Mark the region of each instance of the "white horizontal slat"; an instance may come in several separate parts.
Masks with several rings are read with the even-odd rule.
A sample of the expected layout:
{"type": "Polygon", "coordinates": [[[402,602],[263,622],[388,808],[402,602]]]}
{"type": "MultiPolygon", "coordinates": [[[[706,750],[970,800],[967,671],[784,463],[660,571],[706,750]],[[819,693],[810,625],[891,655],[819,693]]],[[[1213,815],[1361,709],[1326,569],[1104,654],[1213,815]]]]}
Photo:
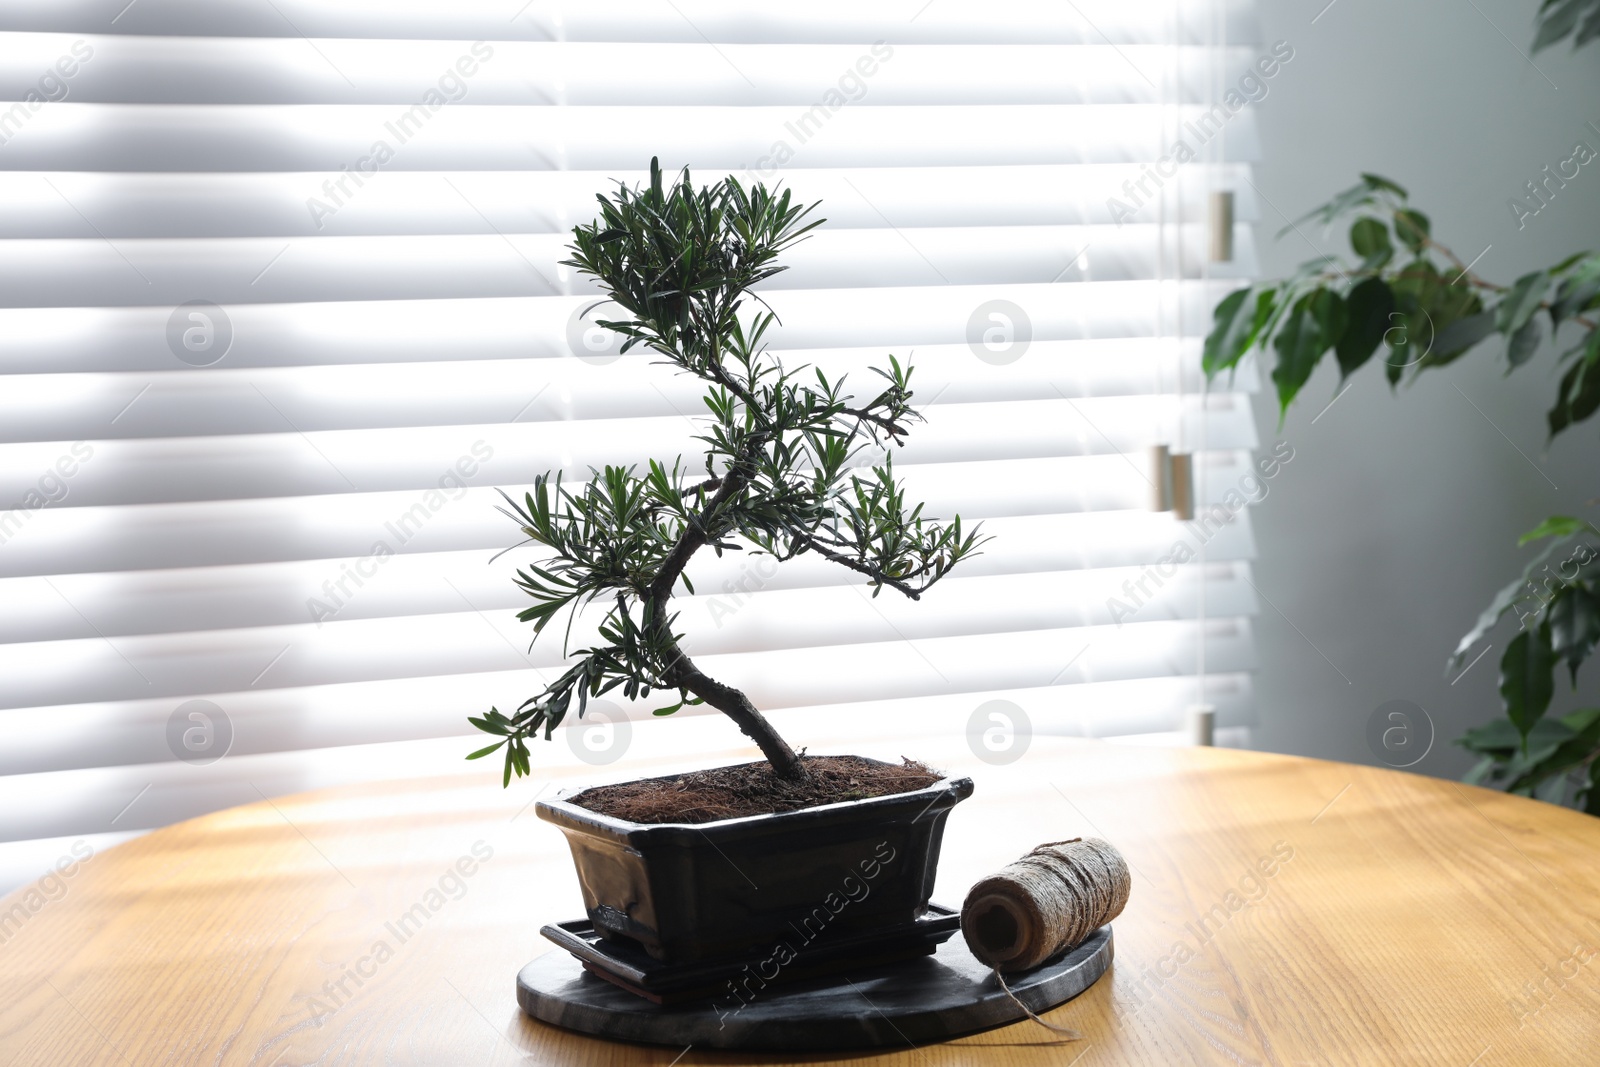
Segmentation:
{"type": "MultiPolygon", "coordinates": [[[[442,615],[258,628],[175,635],[141,635],[0,646],[0,665],[9,680],[0,708],[123,700],[146,696],[175,698],[259,683],[296,686],[511,669],[520,663],[533,669],[529,688],[555,681],[565,660],[556,642],[540,642],[525,652],[526,634],[501,632],[491,619],[473,610],[442,615]]],[[[932,692],[973,691],[1004,687],[1008,678],[1029,677],[1036,686],[1064,676],[1079,646],[1092,641],[1096,654],[1071,667],[1075,679],[1129,678],[1194,672],[1197,664],[1194,625],[1183,621],[1123,622],[1121,626],[1051,627],[1002,633],[913,638],[913,647],[886,622],[875,636],[851,644],[772,649],[748,653],[718,652],[716,634],[687,634],[684,647],[708,673],[745,691],[758,706],[775,707],[932,692]],[[828,662],[827,678],[817,677],[817,663],[828,662]],[[1045,655],[1045,650],[1071,647],[1070,653],[1045,655]]],[[[1222,671],[1251,669],[1247,640],[1235,648],[1208,641],[1208,667],[1222,671]]]]}
{"type": "MultiPolygon", "coordinates": [[[[0,246],[0,284],[11,306],[70,306],[90,301],[98,305],[179,304],[201,292],[214,303],[421,299],[431,296],[464,298],[598,292],[592,281],[558,266],[570,253],[560,235],[503,233],[491,235],[318,238],[249,238],[169,240],[83,238],[9,241],[0,246]]],[[[1107,226],[1075,227],[953,228],[820,232],[794,249],[787,270],[770,281],[766,291],[844,286],[860,289],[915,285],[962,285],[1113,282],[1156,278],[1160,254],[1150,229],[1107,226]]],[[[1182,230],[1182,242],[1191,277],[1198,277],[1207,234],[1193,225],[1182,230]]]]}
{"type": "MultiPolygon", "coordinates": [[[[684,414],[630,419],[335,431],[296,431],[263,393],[262,404],[279,415],[286,432],[208,437],[102,441],[78,446],[82,455],[58,508],[247,499],[329,493],[435,489],[459,461],[475,467],[468,484],[525,485],[546,472],[565,471],[582,480],[589,469],[611,465],[643,467],[651,457],[683,456],[690,469],[699,470],[698,424],[684,414]]],[[[929,407],[916,439],[901,451],[907,464],[1097,455],[1133,450],[1152,439],[1172,438],[1194,400],[1111,397],[929,407]]],[[[0,445],[0,497],[18,500],[49,489],[42,480],[73,447],[65,441],[0,445]]],[[[1255,443],[1254,423],[1247,404],[1207,411],[1207,443],[1219,449],[1249,448],[1255,443]]]]}
{"type": "Polygon", "coordinates": [[[897,42],[966,44],[1025,43],[1124,45],[1198,40],[1193,28],[1214,25],[1231,41],[1248,40],[1254,28],[1253,10],[1247,0],[1228,0],[1220,6],[1189,0],[1167,5],[1128,4],[1110,0],[1080,0],[1065,6],[1042,0],[992,0],[980,6],[901,0],[869,6],[847,0],[818,0],[793,9],[753,8],[742,0],[677,0],[664,6],[654,0],[614,0],[600,8],[581,0],[529,3],[525,0],[459,0],[443,6],[435,0],[397,0],[340,4],[319,0],[262,0],[222,5],[212,0],[146,0],[121,12],[117,0],[12,0],[0,19],[0,29],[93,33],[280,38],[482,39],[709,43],[858,43],[892,35],[897,42]]]}
{"type": "MultiPolygon", "coordinates": [[[[312,110],[292,105],[110,105],[73,103],[70,99],[40,109],[4,147],[10,164],[16,169],[110,171],[287,171],[371,169],[379,165],[373,145],[383,140],[394,154],[380,165],[389,170],[633,169],[667,143],[675,147],[661,162],[671,170],[690,163],[702,170],[741,170],[759,163],[787,133],[795,153],[787,169],[852,166],[948,166],[981,164],[1106,163],[1157,159],[1171,147],[1163,135],[1173,116],[1186,123],[1200,120],[1202,108],[1147,105],[1073,105],[846,107],[831,113],[824,126],[788,128],[797,121],[796,107],[532,107],[480,105],[466,102],[446,106],[402,127],[396,105],[323,105],[312,110]]],[[[1244,109],[1221,127],[1233,152],[1254,155],[1255,117],[1244,109]]]]}
{"type": "MultiPolygon", "coordinates": [[[[1044,687],[1192,674],[1196,623],[1182,620],[923,637],[915,633],[865,641],[846,624],[847,645],[809,645],[752,653],[695,653],[699,664],[738,685],[765,708],[985,692],[1020,684],[1044,687]],[[1152,650],[1162,669],[1149,669],[1152,650]]],[[[461,641],[457,629],[433,626],[430,633],[448,649],[464,651],[447,699],[424,707],[412,697],[393,701],[401,685],[422,684],[425,692],[437,691],[441,658],[420,655],[420,646],[400,645],[421,660],[414,675],[385,670],[364,678],[326,655],[331,650],[345,656],[362,645],[349,635],[325,628],[320,648],[291,644],[271,670],[288,684],[276,692],[264,686],[200,691],[228,720],[233,743],[242,754],[458,734],[463,716],[482,712],[490,703],[509,708],[534,693],[558,665],[513,672],[506,657],[486,658],[482,642],[461,641]],[[337,713],[330,706],[335,693],[343,700],[337,713]]],[[[69,700],[0,710],[0,736],[7,740],[0,769],[9,773],[170,760],[166,723],[193,691],[166,692],[160,666],[140,655],[156,641],[124,637],[117,645],[151,674],[151,686],[137,689],[85,679],[57,694],[69,700]],[[58,726],[44,735],[28,725],[45,715],[58,726]]],[[[1224,674],[1253,668],[1244,619],[1227,617],[1206,622],[1211,669],[1224,674]]],[[[657,695],[632,705],[631,716],[644,717],[671,697],[657,695]]],[[[53,658],[95,670],[97,664],[65,647],[53,658]]],[[[222,677],[201,674],[196,682],[223,681],[222,677]]],[[[372,630],[347,624],[342,630],[372,630]]]]}
{"type": "MultiPolygon", "coordinates": [[[[470,750],[463,719],[524,684],[515,675],[482,675],[367,683],[251,693],[212,694],[212,703],[225,715],[232,738],[227,757],[233,768],[306,752],[308,765],[347,760],[359,780],[367,746],[400,746],[434,741],[435,763],[416,772],[434,774],[472,767],[456,763],[470,750]]],[[[1037,734],[1102,737],[1108,729],[1138,732],[1167,729],[1181,722],[1183,707],[1199,695],[1193,678],[1163,677],[951,694],[773,710],[774,721],[800,723],[801,736],[827,729],[826,722],[854,712],[892,721],[911,712],[918,736],[957,726],[941,713],[947,709],[968,712],[987,699],[1009,699],[1023,708],[1037,734]]],[[[6,749],[0,761],[36,782],[68,783],[121,767],[144,774],[146,785],[204,781],[215,774],[208,766],[174,764],[163,741],[173,702],[148,700],[49,709],[72,726],[55,733],[44,746],[30,735],[22,749],[6,749]]],[[[1247,720],[1248,676],[1240,673],[1208,677],[1206,694],[1230,726],[1247,720]]],[[[540,768],[570,761],[566,729],[595,729],[594,722],[573,717],[551,743],[535,746],[535,764],[540,768]]],[[[703,709],[685,709],[671,720],[671,729],[714,736],[733,727],[703,709]]],[[[10,833],[69,829],[43,811],[14,812],[9,824],[0,820],[0,842],[10,833]]],[[[619,709],[643,732],[659,723],[644,704],[619,709]]],[[[151,812],[143,806],[109,825],[128,827],[150,825],[151,812]]],[[[0,731],[22,738],[22,731],[6,729],[5,720],[25,712],[0,712],[0,731]]],[[[134,794],[107,790],[122,805],[134,794]]],[[[116,816],[113,809],[101,814],[101,827],[116,816]]],[[[183,811],[178,818],[200,814],[204,809],[183,811]]]]}
{"type": "MultiPolygon", "coordinates": [[[[417,234],[567,233],[573,222],[593,214],[595,192],[645,183],[645,171],[399,171],[379,171],[358,188],[347,178],[343,203],[334,203],[331,190],[340,172],[166,174],[0,171],[0,197],[15,209],[0,218],[0,237],[47,238],[92,236],[86,218],[104,238],[306,237],[417,234]],[[312,210],[313,199],[339,208],[333,213],[312,210]]],[[[775,175],[803,203],[821,202],[828,231],[884,228],[886,218],[903,229],[951,226],[1047,226],[1115,224],[1107,199],[1128,199],[1124,184],[1144,177],[1143,164],[1044,164],[1021,166],[922,167],[911,182],[902,168],[809,169],[775,175]]],[[[1202,217],[1207,190],[1187,181],[1174,191],[1185,218],[1202,217]]],[[[1238,221],[1255,221],[1259,209],[1246,186],[1235,204],[1238,221]]],[[[1157,219],[1149,211],[1123,224],[1129,231],[1153,231],[1157,219]]],[[[1243,187],[1241,165],[1220,165],[1215,173],[1243,187]]]]}
{"type": "MultiPolygon", "coordinates": [[[[300,625],[312,620],[319,628],[361,620],[483,611],[504,623],[529,602],[512,581],[515,569],[538,557],[523,551],[485,567],[485,553],[450,553],[144,572],[0,579],[10,614],[0,621],[0,645],[300,625]]],[[[861,615],[872,630],[887,622],[901,635],[979,632],[997,627],[1113,623],[1112,597],[1140,620],[1194,617],[1202,571],[1191,563],[1150,578],[1143,567],[1079,568],[1042,572],[1019,566],[1000,543],[990,548],[991,565],[948,578],[927,607],[879,599],[871,615],[864,615],[862,595],[840,569],[776,563],[768,557],[728,554],[714,566],[695,567],[691,577],[697,592],[676,601],[684,631],[713,640],[714,649],[743,651],[844,642],[852,631],[851,614],[861,615]],[[1146,581],[1145,590],[1123,588],[1129,582],[1146,581]]],[[[1250,614],[1254,604],[1233,563],[1211,551],[1206,610],[1215,616],[1250,614]]],[[[571,628],[575,648],[595,640],[592,614],[571,628]]],[[[532,639],[532,631],[508,623],[508,636],[532,639]]],[[[1195,551],[1197,538],[1174,531],[1174,540],[1195,551]]]]}
{"type": "MultiPolygon", "coordinates": [[[[491,550],[405,553],[386,558],[353,557],[112,573],[64,574],[0,578],[0,597],[11,610],[0,621],[0,644],[163,633],[437,614],[471,609],[516,612],[528,603],[511,581],[512,571],[532,560],[534,553],[513,553],[488,566],[491,550]]],[[[695,630],[723,629],[751,595],[791,591],[839,596],[844,586],[857,584],[844,571],[804,558],[777,566],[766,557],[732,553],[692,562],[690,576],[700,594],[695,630]]],[[[1045,572],[1079,592],[1112,587],[1088,597],[1085,608],[1109,619],[1107,601],[1112,595],[1129,603],[1149,597],[1123,591],[1121,582],[1142,580],[1146,567],[1115,561],[1040,557],[1019,535],[1027,521],[990,519],[984,529],[1002,531],[1002,539],[949,582],[988,581],[1045,572]]],[[[1219,520],[1208,525],[1207,558],[1214,563],[1243,562],[1250,556],[1247,532],[1218,537],[1219,520]]],[[[1167,530],[1148,533],[1142,546],[1151,564],[1182,543],[1197,551],[1200,533],[1167,524],[1167,530]]],[[[1216,581],[1236,581],[1232,570],[1211,576],[1216,581]]],[[[1060,529],[1059,521],[1030,524],[1060,529]]]]}
{"type": "MultiPolygon", "coordinates": [[[[793,105],[807,109],[833,90],[839,99],[888,106],[937,104],[1124,103],[1157,101],[1157,88],[1140,74],[1179,63],[1179,84],[1172,95],[1189,103],[1205,99],[1209,50],[1194,46],[1088,44],[1076,46],[1033,44],[987,45],[789,44],[727,44],[722,50],[723,63],[707,64],[705,42],[657,43],[348,39],[317,40],[315,52],[302,39],[25,34],[16,37],[0,63],[0,99],[20,99],[55,62],[80,42],[90,53],[71,78],[72,100],[97,103],[234,104],[415,103],[433,89],[445,100],[502,105],[793,105]]],[[[1254,51],[1236,47],[1227,58],[1241,66],[1255,59],[1254,51]]]]}
{"type": "MultiPolygon", "coordinates": [[[[418,493],[370,494],[177,505],[133,505],[105,508],[46,508],[28,513],[19,531],[4,543],[5,574],[24,576],[239,564],[254,561],[357,558],[370,553],[380,537],[398,553],[483,550],[489,555],[512,543],[516,531],[493,509],[496,498],[486,491],[474,491],[457,504],[433,511],[425,524],[404,527],[405,538],[386,537],[386,523],[398,522],[420,502],[418,493]]],[[[1159,557],[1173,541],[1171,516],[1139,512],[1088,512],[1014,519],[988,518],[985,530],[1010,542],[1008,556],[1020,566],[1042,569],[1143,564],[1159,557]]],[[[990,566],[995,554],[972,560],[973,570],[990,566]]]]}
{"type": "MultiPolygon", "coordinates": [[[[598,367],[578,359],[498,360],[230,370],[222,366],[154,374],[100,372],[10,375],[0,393],[0,442],[176,437],[281,431],[287,423],[302,431],[475,424],[630,418],[692,412],[701,407],[702,391],[692,379],[663,370],[648,354],[628,354],[612,366],[598,367]],[[507,397],[534,397],[519,414],[510,412],[507,397]]],[[[1056,392],[1062,399],[1149,396],[1170,392],[1175,384],[1194,394],[1205,386],[1195,362],[1166,340],[1038,343],[1025,359],[998,375],[966,346],[920,346],[912,355],[914,402],[919,409],[1031,399],[1056,392]]],[[[789,367],[812,366],[852,388],[865,389],[877,378],[867,368],[886,361],[880,351],[833,350],[780,353],[789,367]]],[[[1255,383],[1244,379],[1235,386],[1246,393],[1255,383]]]]}
{"type": "MultiPolygon", "coordinates": [[[[766,299],[782,320],[770,335],[775,356],[801,350],[874,347],[870,360],[881,362],[883,354],[937,345],[965,345],[969,324],[989,300],[1003,299],[1019,305],[1031,320],[1033,345],[1011,368],[1020,367],[1032,352],[1071,351],[1046,348],[1047,342],[1106,341],[1156,336],[1158,307],[1170,306],[1188,321],[1209,321],[1209,309],[1227,290],[1216,283],[1119,282],[1072,285],[882,288],[858,295],[851,290],[775,291],[766,299]]],[[[520,359],[573,356],[569,327],[573,317],[596,303],[593,297],[311,303],[287,306],[242,303],[226,309],[234,341],[216,367],[289,366],[436,360],[453,354],[470,359],[520,359]]],[[[91,370],[164,371],[190,369],[168,345],[167,330],[176,308],[166,306],[114,308],[0,308],[0,372],[91,370]]]]}
{"type": "MultiPolygon", "coordinates": [[[[419,774],[448,772],[468,751],[472,733],[464,719],[489,707],[515,705],[530,691],[528,672],[501,671],[290,688],[211,693],[205,698],[224,714],[231,736],[228,761],[304,751],[317,756],[355,755],[357,746],[450,738],[455,748],[419,774]]],[[[923,730],[936,720],[939,707],[974,707],[984,700],[1005,696],[1024,705],[1040,733],[1088,736],[1167,729],[1180,723],[1185,701],[1193,702],[1199,694],[1193,677],[1167,676],[1106,681],[1069,678],[1028,690],[984,690],[977,693],[928,694],[870,702],[850,701],[808,709],[804,719],[792,708],[769,708],[774,720],[803,722],[805,731],[823,729],[810,723],[828,711],[848,709],[892,715],[897,707],[921,710],[923,730]]],[[[139,766],[151,777],[167,774],[159,765],[173,763],[165,728],[179,701],[148,699],[0,711],[0,732],[9,742],[0,752],[0,766],[8,773],[69,775],[79,769],[139,766]],[[46,736],[22,727],[28,716],[49,715],[60,727],[46,736]]],[[[1206,689],[1231,725],[1246,720],[1238,675],[1212,674],[1206,689]]],[[[637,726],[656,721],[649,711],[660,704],[648,701],[627,707],[609,700],[637,726]]],[[[670,720],[680,724],[708,715],[723,729],[733,730],[716,712],[687,707],[670,720]]],[[[537,747],[539,765],[560,761],[566,737],[558,733],[555,745],[537,747]]],[[[192,778],[208,774],[206,766],[182,765],[192,778]]],[[[133,819],[116,825],[149,825],[133,819]]],[[[0,842],[11,828],[0,824],[0,842]]],[[[562,728],[585,725],[574,718],[562,728]]]]}

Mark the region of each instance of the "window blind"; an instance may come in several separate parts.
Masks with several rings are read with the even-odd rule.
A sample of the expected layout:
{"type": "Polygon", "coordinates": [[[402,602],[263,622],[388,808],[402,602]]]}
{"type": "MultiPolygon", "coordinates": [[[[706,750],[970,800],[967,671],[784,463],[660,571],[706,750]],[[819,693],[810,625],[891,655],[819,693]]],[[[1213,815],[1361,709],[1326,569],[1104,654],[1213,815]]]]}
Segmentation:
{"type": "Polygon", "coordinates": [[[20,883],[80,837],[95,845],[234,803],[367,777],[468,771],[466,715],[518,703],[561,666],[559,642],[529,646],[510,555],[487,562],[517,534],[492,505],[541,473],[693,453],[698,386],[630,353],[580,316],[594,290],[559,264],[571,225],[592,215],[594,193],[643,179],[648,162],[787,185],[829,220],[763,292],[782,320],[774,352],[837,374],[910,353],[924,416],[895,467],[934,514],[984,521],[995,542],[918,604],[866,596],[847,573],[802,559],[778,567],[739,554],[696,560],[682,623],[698,662],[770,710],[830,708],[959,731],[986,700],[1007,699],[1041,732],[1124,735],[1176,729],[1188,704],[1215,704],[1223,728],[1249,724],[1253,539],[1238,498],[1263,492],[1249,401],[1254,369],[1204,394],[1197,353],[1214,300],[1253,269],[1252,113],[1216,102],[1260,57],[1246,3],[955,2],[757,7],[728,0],[611,3],[17,0],[0,9],[0,365],[0,680],[0,882],[20,883]],[[1193,455],[1199,522],[1152,508],[1153,444],[1193,455]],[[1207,202],[1220,189],[1237,194],[1233,261],[1208,262],[1207,202]]]}

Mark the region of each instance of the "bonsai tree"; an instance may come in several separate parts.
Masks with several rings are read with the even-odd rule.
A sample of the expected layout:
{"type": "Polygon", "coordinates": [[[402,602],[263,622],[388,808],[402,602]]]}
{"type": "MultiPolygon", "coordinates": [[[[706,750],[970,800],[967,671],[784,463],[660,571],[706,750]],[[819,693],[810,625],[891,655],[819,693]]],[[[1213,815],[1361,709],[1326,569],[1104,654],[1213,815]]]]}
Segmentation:
{"type": "Polygon", "coordinates": [[[648,189],[618,187],[615,197],[599,196],[599,218],[576,228],[567,265],[592,278],[627,317],[598,323],[625,336],[622,352],[642,347],[676,370],[705,381],[704,472],[691,476],[683,459],[649,462],[647,471],[609,465],[572,489],[547,473],[507,513],[545,556],[517,572],[516,582],[534,602],[517,616],[534,625],[534,639],[565,610],[568,639],[578,612],[598,601],[606,606],[595,645],[578,650],[573,666],[508,716],[495,708],[469,722],[501,740],[468,756],[477,759],[505,746],[503,782],[531,772],[527,741],[542,731],[547,741],[575,704],[581,718],[589,699],[617,689],[633,700],[663,690],[677,700],[653,713],[666,716],[689,704],[707,703],[729,717],[758,746],[779,778],[798,779],[806,774],[798,756],[744,693],[705,674],[685,652],[670,601],[679,588],[694,593],[685,569],[698,550],[767,552],[780,562],[811,552],[865,577],[875,596],[886,586],[915,600],[981,543],[978,530],[924,518],[921,504],[909,509],[888,455],[864,477],[853,461],[862,449],[902,444],[913,420],[911,368],[892,357],[870,396],[861,401],[817,368],[786,367],[768,353],[763,339],[777,317],[751,289],[784,269],[775,260],[823,221],[806,221],[812,210],[758,184],[748,190],[732,177],[696,190],[686,169],[670,188],[653,158],[648,189]]]}
{"type": "MultiPolygon", "coordinates": [[[[1553,344],[1559,381],[1547,421],[1550,440],[1600,409],[1600,255],[1583,252],[1503,285],[1482,278],[1431,235],[1429,218],[1410,206],[1405,189],[1377,175],[1363,175],[1361,182],[1304,216],[1328,226],[1348,221],[1352,258],[1326,257],[1306,263],[1292,278],[1238,289],[1219,302],[1202,354],[1208,376],[1232,369],[1252,346],[1276,353],[1271,376],[1285,412],[1323,357],[1332,351],[1345,378],[1384,352],[1381,362],[1390,385],[1459,360],[1490,336],[1504,336],[1508,373],[1530,363],[1547,341],[1553,344]]],[[[1506,615],[1515,613],[1520,630],[1501,655],[1499,686],[1505,717],[1468,732],[1459,743],[1482,758],[1467,780],[1501,783],[1510,791],[1560,802],[1568,797],[1592,814],[1600,814],[1600,707],[1589,707],[1548,719],[1557,664],[1564,662],[1576,689],[1579,669],[1600,640],[1600,527],[1571,516],[1554,516],[1523,536],[1520,543],[1548,541],[1543,550],[1495,598],[1449,659],[1449,671],[1506,615]]]]}

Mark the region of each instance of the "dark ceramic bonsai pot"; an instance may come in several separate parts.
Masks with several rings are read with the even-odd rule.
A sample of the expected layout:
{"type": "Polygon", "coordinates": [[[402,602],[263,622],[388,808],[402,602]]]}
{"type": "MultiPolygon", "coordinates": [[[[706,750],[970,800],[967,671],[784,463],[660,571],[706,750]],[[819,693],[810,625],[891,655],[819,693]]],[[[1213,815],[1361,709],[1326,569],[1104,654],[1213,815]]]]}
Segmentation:
{"type": "Polygon", "coordinates": [[[636,942],[658,961],[683,963],[770,951],[778,941],[792,944],[875,929],[891,932],[914,923],[927,907],[933,887],[945,822],[951,808],[974,791],[971,778],[945,779],[911,792],[817,806],[796,811],[692,824],[641,824],[598,814],[559,798],[537,802],[538,816],[561,827],[571,848],[589,918],[604,938],[636,942]]]}

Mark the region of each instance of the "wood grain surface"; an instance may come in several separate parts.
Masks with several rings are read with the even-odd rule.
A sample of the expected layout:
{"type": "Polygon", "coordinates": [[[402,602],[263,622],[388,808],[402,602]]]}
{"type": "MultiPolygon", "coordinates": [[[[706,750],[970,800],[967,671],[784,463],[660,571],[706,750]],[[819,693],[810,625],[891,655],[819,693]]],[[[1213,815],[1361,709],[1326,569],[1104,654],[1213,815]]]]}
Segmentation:
{"type": "MultiPolygon", "coordinates": [[[[1117,959],[1100,983],[1048,1017],[1086,1035],[1071,1044],[1029,1022],[939,1045],[850,1058],[852,1063],[937,1065],[1423,1064],[1445,1067],[1600,1063],[1600,820],[1549,805],[1404,773],[1235,750],[1139,748],[1039,737],[1019,763],[997,768],[974,759],[961,739],[918,739],[913,754],[976,780],[978,792],[951,814],[936,900],[959,903],[968,885],[1042,841],[1097,834],[1120,846],[1134,870],[1134,893],[1116,927],[1117,959]]],[[[265,801],[173,826],[86,858],[65,856],[63,873],[0,901],[0,1065],[72,1065],[547,1064],[562,1067],[825,1062],[829,1057],[757,1055],[611,1044],[526,1020],[515,1006],[515,973],[550,947],[536,934],[541,924],[582,914],[576,882],[560,832],[533,817],[530,801],[543,789],[664,772],[683,759],[564,769],[503,791],[490,773],[352,787],[265,801]]],[[[736,761],[748,751],[703,751],[687,765],[736,761]]],[[[897,754],[891,740],[828,750],[897,754]]]]}

